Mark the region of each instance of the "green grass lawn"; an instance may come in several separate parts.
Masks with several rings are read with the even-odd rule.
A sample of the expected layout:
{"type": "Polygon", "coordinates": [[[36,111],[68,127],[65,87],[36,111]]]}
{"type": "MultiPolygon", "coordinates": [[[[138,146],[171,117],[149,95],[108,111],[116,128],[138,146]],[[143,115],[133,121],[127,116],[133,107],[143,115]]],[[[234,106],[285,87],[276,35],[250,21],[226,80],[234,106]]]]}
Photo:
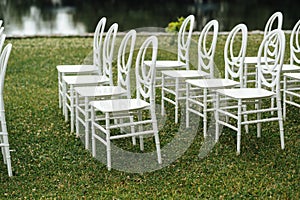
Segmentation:
{"type": "MultiPolygon", "coordinates": [[[[243,198],[300,199],[300,177],[299,173],[300,165],[300,111],[293,107],[288,107],[287,119],[284,123],[285,133],[285,150],[281,150],[280,145],[278,123],[271,123],[263,124],[262,137],[257,139],[255,126],[250,130],[250,134],[242,134],[241,155],[236,156],[236,132],[226,129],[218,142],[207,156],[201,159],[197,156],[203,143],[202,126],[195,130],[196,135],[190,146],[184,154],[162,169],[150,172],[140,173],[129,173],[117,170],[107,171],[106,165],[91,156],[90,152],[84,149],[83,143],[70,132],[69,123],[65,123],[61,110],[58,108],[57,77],[56,64],[74,64],[88,62],[91,55],[92,45],[92,37],[70,38],[44,37],[43,38],[7,39],[13,46],[5,81],[5,105],[10,144],[13,170],[14,177],[8,178],[5,164],[0,164],[0,198],[41,199],[57,198],[72,199],[172,199],[216,198],[220,199],[243,198]]],[[[161,133],[161,138],[162,147],[176,135],[176,129],[171,118],[166,123],[161,133]]],[[[173,41],[164,38],[160,38],[158,59],[175,58],[168,47],[173,41]]],[[[219,70],[223,72],[223,49],[226,36],[221,35],[218,39],[215,62],[219,70]]],[[[249,34],[247,55],[255,55],[262,36],[249,34]]],[[[192,44],[191,63],[195,66],[197,62],[195,49],[197,39],[196,35],[192,44]]],[[[126,148],[131,149],[130,142],[126,148]]],[[[139,39],[137,46],[142,43],[139,39]]],[[[288,50],[286,56],[288,62],[288,50]]]]}

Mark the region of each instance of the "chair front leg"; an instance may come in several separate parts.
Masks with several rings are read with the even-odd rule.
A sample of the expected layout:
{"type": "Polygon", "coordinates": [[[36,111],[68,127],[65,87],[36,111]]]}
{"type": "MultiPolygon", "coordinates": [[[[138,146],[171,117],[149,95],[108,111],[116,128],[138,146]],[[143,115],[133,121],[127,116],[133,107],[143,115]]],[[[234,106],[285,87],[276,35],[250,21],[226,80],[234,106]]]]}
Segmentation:
{"type": "Polygon", "coordinates": [[[84,110],[85,126],[84,124],[85,128],[85,148],[88,149],[89,147],[89,127],[90,129],[89,122],[89,109],[90,111],[89,104],[88,106],[89,101],[88,97],[85,97],[84,100],[84,110]]]}
{"type": "MultiPolygon", "coordinates": [[[[144,151],[144,143],[143,136],[141,135],[139,136],[140,146],[140,150],[143,151],[144,151]]],[[[140,111],[137,111],[137,113],[138,121],[142,121],[142,111],[138,110],[140,111]]],[[[142,132],[143,130],[143,128],[141,124],[139,125],[138,126],[139,132],[142,132]]]]}
{"type": "Polygon", "coordinates": [[[283,119],[282,112],[281,103],[280,94],[281,93],[277,94],[277,100],[278,116],[279,125],[280,135],[281,149],[284,149],[285,148],[284,139],[284,134],[283,119]]]}
{"type": "Polygon", "coordinates": [[[74,95],[74,85],[70,85],[70,111],[71,115],[70,113],[71,117],[70,115],[71,121],[71,132],[74,132],[74,98],[75,100],[74,95]]]}
{"type": "Polygon", "coordinates": [[[189,101],[190,93],[189,95],[190,91],[190,84],[188,83],[186,83],[186,128],[189,128],[189,101]]]}
{"type": "Polygon", "coordinates": [[[95,137],[96,133],[95,128],[95,111],[94,107],[91,107],[91,124],[92,140],[92,156],[95,157],[96,155],[96,142],[95,137]]]}
{"type": "Polygon", "coordinates": [[[68,113],[66,103],[67,105],[67,98],[66,96],[68,91],[66,82],[64,80],[63,83],[63,106],[62,104],[63,108],[63,112],[65,116],[65,122],[69,121],[68,120],[68,113]]]}
{"type": "Polygon", "coordinates": [[[239,99],[238,102],[238,113],[237,128],[237,155],[241,154],[240,153],[241,139],[241,128],[242,116],[241,111],[242,113],[242,99],[239,99]]]}
{"type": "Polygon", "coordinates": [[[285,121],[286,117],[286,102],[287,98],[286,100],[287,96],[286,98],[287,84],[287,78],[288,77],[284,76],[284,83],[283,88],[284,86],[283,95],[283,118],[285,121]]]}
{"type": "Polygon", "coordinates": [[[61,74],[58,70],[58,89],[59,103],[59,108],[62,108],[62,95],[61,97],[62,93],[62,83],[61,78],[61,74]]]}
{"type": "MultiPolygon", "coordinates": [[[[260,138],[261,136],[261,121],[260,123],[261,117],[261,112],[258,112],[257,115],[257,121],[258,119],[257,128],[257,137],[260,138]]],[[[259,111],[261,108],[261,100],[260,98],[257,102],[257,110],[259,111]]]]}
{"type": "Polygon", "coordinates": [[[215,129],[215,142],[217,142],[219,138],[220,130],[218,129],[220,129],[219,125],[220,127],[219,123],[220,117],[219,119],[220,115],[219,117],[220,101],[220,97],[219,93],[216,93],[215,96],[216,96],[215,107],[215,112],[214,110],[215,114],[214,113],[215,117],[215,124],[216,128],[215,129]]]}
{"type": "Polygon", "coordinates": [[[79,95],[76,91],[75,98],[75,119],[76,133],[76,137],[79,137],[79,105],[80,107],[79,102],[79,95]]]}
{"type": "Polygon", "coordinates": [[[161,154],[160,143],[158,132],[158,128],[156,116],[155,111],[155,109],[151,108],[150,107],[151,117],[152,123],[152,127],[153,129],[155,142],[157,154],[158,163],[161,164],[162,162],[161,154]]]}
{"type": "Polygon", "coordinates": [[[106,137],[106,141],[107,157],[107,166],[108,170],[111,170],[111,149],[110,132],[110,115],[109,113],[105,113],[105,122],[106,126],[105,124],[106,137]]]}
{"type": "MultiPolygon", "coordinates": [[[[245,124],[245,132],[248,133],[249,133],[249,128],[248,124],[245,124]]],[[[248,115],[246,114],[244,114],[244,120],[245,122],[248,121],[248,115]]],[[[247,105],[245,105],[247,104],[243,105],[243,112],[246,112],[247,110],[247,105]]]]}
{"type": "Polygon", "coordinates": [[[162,74],[161,83],[161,97],[162,95],[161,100],[161,115],[163,116],[165,115],[164,104],[164,100],[165,94],[164,90],[165,84],[165,78],[164,74],[162,74]]]}
{"type": "Polygon", "coordinates": [[[203,130],[204,138],[208,137],[207,136],[207,92],[208,92],[207,88],[204,88],[203,91],[203,130]]]}
{"type": "Polygon", "coordinates": [[[177,124],[178,122],[179,102],[178,103],[179,89],[179,78],[176,78],[175,83],[175,123],[177,124]]]}

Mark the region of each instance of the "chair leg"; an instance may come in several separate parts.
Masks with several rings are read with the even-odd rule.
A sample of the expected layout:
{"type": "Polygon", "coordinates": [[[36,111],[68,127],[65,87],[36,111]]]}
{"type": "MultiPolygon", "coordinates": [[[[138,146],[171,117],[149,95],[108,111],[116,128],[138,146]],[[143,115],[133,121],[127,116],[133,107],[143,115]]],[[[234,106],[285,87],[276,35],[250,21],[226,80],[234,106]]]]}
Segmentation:
{"type": "MultiPolygon", "coordinates": [[[[136,137],[134,136],[133,135],[132,140],[133,145],[136,145],[136,137]]],[[[135,128],[133,124],[130,128],[131,128],[131,133],[135,133],[135,128]]],[[[128,117],[130,118],[130,122],[132,125],[134,121],[133,116],[128,117]]]]}
{"type": "Polygon", "coordinates": [[[277,98],[278,115],[279,126],[280,134],[281,149],[284,149],[285,148],[284,139],[284,134],[283,119],[281,106],[281,102],[280,98],[277,98]]]}
{"type": "Polygon", "coordinates": [[[10,177],[13,176],[12,171],[11,162],[11,158],[10,154],[9,147],[7,147],[5,148],[6,154],[6,163],[8,172],[8,176],[10,177]]]}
{"type": "Polygon", "coordinates": [[[106,128],[105,126],[106,132],[106,141],[107,157],[107,166],[108,170],[111,170],[111,149],[110,134],[110,117],[109,113],[105,113],[105,118],[106,128]]]}
{"type": "Polygon", "coordinates": [[[207,90],[205,87],[203,90],[203,130],[204,138],[208,137],[207,136],[207,90]]]}
{"type": "Polygon", "coordinates": [[[77,92],[75,95],[75,121],[76,133],[76,137],[79,137],[79,118],[78,120],[79,116],[79,108],[78,110],[79,104],[79,95],[77,92]]]}
{"type": "MultiPolygon", "coordinates": [[[[1,146],[1,151],[3,158],[4,163],[6,164],[6,160],[5,151],[3,146],[1,146]]],[[[4,135],[0,134],[0,144],[3,143],[4,143],[3,140],[3,136],[4,135]]]]}
{"type": "Polygon", "coordinates": [[[96,135],[95,130],[95,112],[94,107],[91,107],[91,124],[92,140],[92,156],[95,157],[96,155],[96,148],[95,133],[96,135]]]}
{"type": "MultiPolygon", "coordinates": [[[[261,122],[258,122],[257,125],[257,137],[260,138],[261,136],[261,122]]],[[[261,100],[258,100],[257,105],[257,110],[260,110],[261,108],[261,100]]],[[[261,112],[258,112],[257,115],[257,120],[261,120],[261,112]]]]}
{"type": "Polygon", "coordinates": [[[219,138],[219,133],[220,135],[219,130],[220,132],[219,127],[219,119],[220,121],[219,116],[220,102],[220,98],[219,94],[216,94],[215,109],[214,108],[215,112],[214,110],[215,114],[214,113],[215,117],[215,127],[216,125],[215,132],[215,141],[217,142],[219,138]]]}
{"type": "MultiPolygon", "coordinates": [[[[144,151],[144,143],[143,136],[139,136],[140,146],[140,150],[143,151],[144,151]]],[[[141,121],[142,119],[142,115],[141,111],[138,111],[137,115],[138,113],[138,121],[141,121]]],[[[142,132],[143,130],[143,129],[142,125],[138,125],[139,132],[142,132]]]]}
{"type": "Polygon", "coordinates": [[[5,154],[5,158],[8,172],[8,176],[11,177],[12,175],[11,159],[9,148],[8,145],[7,147],[4,147],[5,154]]]}
{"type": "Polygon", "coordinates": [[[161,86],[161,90],[162,94],[161,97],[162,95],[161,100],[161,115],[164,116],[165,115],[164,104],[164,98],[165,94],[164,90],[165,80],[164,76],[162,73],[161,86]]]}
{"type": "Polygon", "coordinates": [[[84,104],[85,102],[85,109],[84,107],[85,112],[84,113],[85,123],[84,127],[85,125],[85,148],[88,149],[89,147],[89,126],[90,128],[89,123],[89,108],[88,101],[89,103],[88,97],[85,97],[84,104]]]}
{"type": "Polygon", "coordinates": [[[178,101],[179,91],[179,80],[180,79],[176,78],[175,83],[175,122],[177,125],[178,121],[178,115],[179,105],[178,101]]]}
{"type": "Polygon", "coordinates": [[[242,120],[241,122],[242,117],[241,115],[242,105],[242,101],[240,98],[238,101],[238,113],[237,128],[237,155],[241,154],[240,153],[241,139],[241,124],[242,120]]]}
{"type": "Polygon", "coordinates": [[[154,110],[155,109],[151,109],[151,113],[152,125],[154,133],[154,136],[156,148],[157,153],[158,163],[161,164],[162,162],[161,154],[160,143],[158,132],[158,129],[156,116],[154,110]]]}
{"type": "Polygon", "coordinates": [[[61,86],[61,75],[59,71],[58,74],[58,89],[59,103],[59,108],[62,108],[62,100],[61,93],[62,95],[61,86]]]}
{"type": "Polygon", "coordinates": [[[4,145],[6,145],[2,148],[4,148],[4,156],[3,154],[4,158],[4,161],[7,166],[8,174],[10,178],[12,175],[11,159],[9,147],[9,144],[7,130],[5,120],[4,113],[2,110],[1,115],[3,116],[2,119],[1,125],[2,127],[3,137],[2,137],[4,145]]]}
{"type": "Polygon", "coordinates": [[[287,83],[287,78],[288,77],[284,76],[284,83],[283,88],[284,86],[283,93],[283,118],[285,121],[286,117],[286,97],[287,83]]]}
{"type": "Polygon", "coordinates": [[[66,104],[67,104],[67,98],[66,96],[68,91],[67,90],[67,85],[63,80],[63,106],[62,104],[63,108],[63,112],[65,116],[65,122],[69,121],[68,120],[68,112],[66,104]]]}
{"type": "Polygon", "coordinates": [[[70,111],[71,115],[70,113],[71,123],[71,131],[73,134],[74,130],[74,87],[72,84],[70,87],[70,111]]]}
{"type": "MultiPolygon", "coordinates": [[[[271,108],[274,108],[275,102],[275,97],[272,97],[271,100],[271,108]]],[[[275,87],[274,86],[270,89],[274,92],[275,91],[275,87]]],[[[272,82],[273,82],[275,78],[273,75],[272,78],[272,82]]],[[[274,115],[274,111],[271,111],[271,114],[274,115]]],[[[279,82],[279,84],[280,84],[280,83],[279,82]]]]}
{"type": "MultiPolygon", "coordinates": [[[[245,131],[248,135],[249,131],[249,127],[248,124],[245,124],[245,131]]],[[[244,114],[244,121],[247,122],[248,120],[248,115],[246,114],[244,114]]],[[[247,110],[247,105],[243,105],[243,111],[246,112],[247,110]]]]}
{"type": "Polygon", "coordinates": [[[190,88],[189,88],[190,86],[187,82],[186,84],[186,128],[189,128],[189,101],[190,93],[189,95],[190,88]]]}

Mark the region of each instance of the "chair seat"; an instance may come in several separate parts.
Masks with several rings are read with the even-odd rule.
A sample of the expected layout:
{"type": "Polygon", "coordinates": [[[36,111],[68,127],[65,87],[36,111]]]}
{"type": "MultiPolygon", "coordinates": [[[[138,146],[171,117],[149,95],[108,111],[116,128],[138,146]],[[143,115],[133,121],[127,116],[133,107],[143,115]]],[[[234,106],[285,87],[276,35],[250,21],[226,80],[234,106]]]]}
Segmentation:
{"type": "Polygon", "coordinates": [[[283,64],[282,67],[282,72],[296,71],[299,70],[300,72],[300,66],[288,64],[283,64]]]}
{"type": "Polygon", "coordinates": [[[63,80],[68,84],[70,85],[83,84],[89,84],[98,83],[107,82],[110,80],[106,77],[105,77],[97,75],[83,75],[81,76],[63,76],[63,80]]]}
{"type": "Polygon", "coordinates": [[[116,99],[112,100],[108,100],[94,101],[90,102],[90,105],[94,107],[98,110],[105,113],[110,112],[116,112],[129,111],[141,109],[142,109],[147,107],[151,105],[147,102],[139,99],[116,99]]]}
{"type": "MultiPolygon", "coordinates": [[[[159,68],[161,70],[163,69],[178,68],[186,66],[186,63],[185,63],[181,61],[173,60],[175,61],[169,60],[160,60],[156,61],[156,68],[159,68]]],[[[150,66],[152,62],[150,61],[144,61],[144,64],[148,66],[150,66]]]]}
{"type": "Polygon", "coordinates": [[[186,80],[186,82],[194,86],[202,88],[215,89],[230,87],[232,87],[240,84],[239,82],[228,79],[207,79],[203,80],[199,79],[201,80],[186,80]]]}
{"type": "MultiPolygon", "coordinates": [[[[257,64],[258,62],[258,57],[253,57],[255,56],[251,57],[245,57],[244,62],[246,64],[257,64]]],[[[269,62],[275,61],[274,60],[268,57],[266,61],[269,62]]],[[[262,58],[261,62],[265,62],[265,58],[262,58]]]]}
{"type": "Polygon", "coordinates": [[[178,78],[193,78],[209,76],[209,74],[205,72],[196,70],[168,70],[166,71],[162,71],[163,74],[169,76],[169,77],[178,78]]]}
{"type": "Polygon", "coordinates": [[[102,97],[111,96],[125,94],[126,92],[126,90],[121,87],[117,86],[89,86],[85,87],[76,87],[75,90],[80,96],[87,97],[95,97],[100,96],[102,97]]]}
{"type": "Polygon", "coordinates": [[[300,81],[300,73],[284,73],[284,76],[286,76],[290,78],[299,79],[300,81]]]}
{"type": "Polygon", "coordinates": [[[55,68],[57,68],[58,72],[65,73],[76,73],[89,72],[93,72],[98,70],[98,67],[94,65],[59,65],[55,68]]]}
{"type": "Polygon", "coordinates": [[[259,88],[237,88],[235,89],[221,89],[217,90],[217,92],[226,96],[228,96],[235,99],[257,99],[269,97],[270,97],[276,94],[274,92],[259,88]]]}
{"type": "MultiPolygon", "coordinates": [[[[290,72],[297,71],[299,70],[300,72],[300,66],[287,64],[283,64],[282,67],[281,72],[290,72]]],[[[266,65],[262,65],[260,66],[264,69],[266,69],[269,67],[266,65]]],[[[277,71],[277,68],[274,70],[277,71]]]]}

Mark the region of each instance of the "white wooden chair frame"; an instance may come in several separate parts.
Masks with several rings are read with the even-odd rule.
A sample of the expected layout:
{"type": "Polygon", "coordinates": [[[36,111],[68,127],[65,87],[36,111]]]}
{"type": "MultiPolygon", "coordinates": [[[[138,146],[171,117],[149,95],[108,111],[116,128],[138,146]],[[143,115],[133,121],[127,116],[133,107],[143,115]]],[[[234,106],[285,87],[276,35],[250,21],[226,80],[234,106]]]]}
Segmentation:
{"type": "Polygon", "coordinates": [[[107,154],[107,166],[108,170],[111,170],[111,140],[122,138],[149,135],[150,134],[154,136],[156,147],[158,163],[161,163],[161,157],[160,146],[156,116],[155,111],[155,64],[157,53],[157,48],[158,42],[156,36],[149,36],[141,46],[136,59],[136,98],[132,99],[118,99],[95,101],[90,102],[91,108],[92,130],[92,152],[93,156],[96,156],[96,139],[106,146],[107,154]],[[111,135],[111,129],[130,127],[131,132],[111,135]],[[151,64],[150,67],[144,65],[144,61],[147,49],[151,50],[152,54],[151,64]],[[120,118],[130,118],[130,122],[117,121],[120,123],[118,124],[111,124],[111,119],[118,119],[120,118]],[[144,119],[142,117],[141,111],[148,110],[150,114],[150,118],[144,119]],[[102,124],[103,118],[98,118],[96,115],[96,111],[101,112],[104,116],[104,124],[102,124]],[[137,121],[131,121],[133,115],[137,116],[137,121]],[[97,134],[96,130],[106,135],[101,137],[102,134],[97,134]],[[150,126],[147,130],[144,129],[146,124],[150,126]]]}
{"type": "Polygon", "coordinates": [[[283,121],[281,104],[280,81],[280,75],[284,57],[285,45],[285,37],[282,30],[277,29],[270,32],[264,39],[261,44],[258,52],[257,77],[257,88],[251,88],[229,89],[217,90],[216,95],[216,111],[215,115],[216,119],[216,138],[218,141],[219,135],[219,126],[223,125],[237,131],[237,154],[240,154],[241,138],[241,129],[242,125],[257,124],[257,137],[261,137],[261,122],[279,121],[279,125],[281,148],[284,149],[284,142],[283,121]],[[278,50],[273,63],[261,62],[263,60],[268,60],[265,58],[269,57],[269,49],[274,39],[278,40],[278,50]],[[223,96],[227,97],[226,101],[234,101],[236,106],[228,107],[224,107],[220,106],[221,98],[223,96]],[[277,106],[273,107],[267,102],[266,107],[262,107],[262,99],[271,99],[276,98],[277,106]],[[249,120],[249,117],[242,121],[242,115],[256,115],[256,119],[249,120]],[[277,112],[277,116],[263,116],[262,113],[271,113],[273,112],[277,112]],[[250,104],[255,104],[254,108],[248,107],[243,110],[242,108],[250,104]],[[222,120],[221,115],[225,115],[229,120],[222,120]],[[234,119],[236,123],[231,123],[230,124],[230,119],[234,119]],[[261,66],[267,64],[267,68],[261,66]],[[275,86],[275,92],[272,91],[275,86]],[[272,77],[271,79],[267,78],[270,76],[272,77]]]}
{"type": "Polygon", "coordinates": [[[218,32],[219,25],[217,20],[212,20],[206,24],[206,25],[203,29],[199,37],[198,44],[198,70],[172,70],[162,71],[162,90],[161,111],[163,116],[165,113],[165,109],[164,102],[167,101],[175,106],[175,123],[178,123],[178,119],[179,101],[182,100],[186,100],[186,86],[185,81],[186,79],[207,78],[213,78],[214,74],[214,61],[215,49],[217,40],[218,32]],[[212,33],[212,38],[211,42],[208,42],[209,33],[213,32],[212,33]],[[171,94],[168,96],[166,95],[171,94]]]}
{"type": "MultiPolygon", "coordinates": [[[[102,99],[115,98],[119,98],[124,97],[131,98],[130,89],[130,71],[132,63],[132,59],[133,55],[136,38],[136,31],[131,29],[124,37],[121,43],[119,48],[117,61],[118,75],[118,79],[116,87],[112,85],[108,86],[97,86],[79,87],[75,88],[76,96],[76,135],[79,136],[79,128],[80,124],[84,126],[85,134],[85,148],[88,149],[89,147],[89,129],[91,128],[90,123],[90,107],[89,103],[91,100],[102,99]]],[[[102,58],[107,59],[107,55],[102,58]]],[[[112,81],[112,76],[108,78],[112,81]]],[[[111,60],[108,62],[111,63],[111,60]]],[[[108,66],[111,67],[111,65],[108,66]]]]}
{"type": "Polygon", "coordinates": [[[190,113],[192,113],[203,118],[203,131],[204,137],[207,137],[207,133],[208,113],[214,111],[215,94],[215,90],[222,88],[243,87],[243,69],[244,63],[243,63],[246,52],[247,42],[247,28],[245,24],[240,24],[235,26],[229,34],[226,41],[224,50],[225,72],[225,78],[221,79],[220,78],[202,79],[196,80],[190,79],[186,80],[186,127],[189,127],[190,123],[190,113]],[[235,44],[234,46],[237,35],[241,33],[242,40],[240,48],[237,53],[233,52],[235,44]]]}
{"type": "Polygon", "coordinates": [[[102,75],[96,74],[98,75],[90,75],[68,76],[62,76],[63,84],[63,107],[65,116],[65,120],[68,121],[68,111],[70,111],[71,132],[74,132],[75,108],[75,94],[74,87],[90,86],[94,86],[102,84],[107,84],[112,85],[112,79],[110,79],[112,71],[111,67],[112,63],[115,40],[118,28],[118,24],[114,23],[109,29],[107,33],[104,41],[103,50],[103,56],[107,57],[103,61],[103,68],[102,75]]]}
{"type": "MultiPolygon", "coordinates": [[[[56,66],[58,73],[58,88],[59,104],[59,108],[63,108],[63,83],[64,85],[62,78],[63,76],[72,75],[80,75],[97,74],[101,75],[102,73],[102,40],[105,26],[106,22],[106,18],[102,17],[99,21],[97,25],[94,33],[93,42],[93,64],[89,65],[85,64],[73,65],[60,65],[56,66]]],[[[64,108],[63,111],[64,113],[64,108]]]]}

